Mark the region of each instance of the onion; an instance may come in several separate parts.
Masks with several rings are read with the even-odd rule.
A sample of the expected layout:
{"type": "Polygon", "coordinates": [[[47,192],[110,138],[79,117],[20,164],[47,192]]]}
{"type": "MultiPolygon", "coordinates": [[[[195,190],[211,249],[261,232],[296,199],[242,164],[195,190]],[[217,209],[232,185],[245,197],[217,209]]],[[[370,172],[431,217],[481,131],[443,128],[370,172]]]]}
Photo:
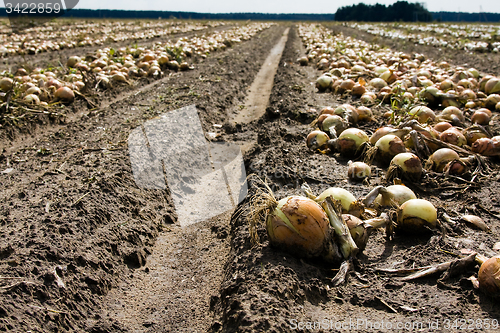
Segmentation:
{"type": "Polygon", "coordinates": [[[23,100],[27,103],[32,104],[40,104],[40,100],[38,96],[34,94],[28,94],[30,95],[26,95],[23,100]]]}
{"type": "Polygon", "coordinates": [[[111,77],[112,81],[119,82],[128,83],[128,82],[124,74],[122,73],[118,73],[116,74],[115,74],[111,77]]]}
{"type": "Polygon", "coordinates": [[[458,160],[460,158],[458,154],[454,150],[447,148],[441,148],[437,150],[429,157],[429,164],[431,164],[433,169],[438,172],[442,172],[446,165],[450,162],[454,160],[458,160]]]}
{"type": "Polygon", "coordinates": [[[496,106],[500,101],[500,95],[498,94],[490,94],[487,98],[485,102],[485,107],[492,110],[492,108],[493,110],[496,106]]]}
{"type": "Polygon", "coordinates": [[[319,128],[327,133],[332,135],[332,137],[336,137],[337,136],[345,129],[346,125],[341,117],[337,115],[332,115],[322,114],[318,119],[318,120],[317,124],[319,128]],[[333,136],[332,130],[333,132],[334,130],[335,136],[333,136]]]}
{"type": "Polygon", "coordinates": [[[302,257],[312,257],[320,255],[324,251],[325,243],[329,241],[329,220],[323,209],[314,200],[299,196],[292,196],[280,200],[274,210],[267,216],[266,223],[266,227],[271,244],[284,249],[302,257]]]}
{"type": "Polygon", "coordinates": [[[326,198],[331,196],[332,198],[340,201],[342,208],[343,213],[348,213],[356,216],[360,216],[364,209],[363,205],[348,191],[342,188],[334,187],[329,188],[316,197],[312,192],[309,186],[305,182],[302,186],[302,189],[307,196],[320,204],[326,198]]]}
{"type": "Polygon", "coordinates": [[[343,155],[350,156],[354,155],[363,144],[369,140],[368,135],[363,131],[357,128],[350,128],[343,131],[338,138],[339,139],[329,141],[328,145],[332,151],[338,151],[343,155]]]}
{"type": "Polygon", "coordinates": [[[373,120],[373,114],[370,108],[369,108],[365,106],[359,106],[356,110],[359,116],[358,119],[358,121],[369,121],[373,120]]]}
{"type": "Polygon", "coordinates": [[[435,124],[433,128],[437,131],[440,132],[442,132],[448,129],[453,126],[450,123],[446,122],[440,122],[436,124],[435,124]]]}
{"type": "Polygon", "coordinates": [[[34,86],[30,87],[30,88],[26,90],[26,94],[28,95],[29,94],[33,94],[40,95],[41,93],[41,92],[40,88],[36,87],[37,86],[34,86]]]}
{"type": "Polygon", "coordinates": [[[420,91],[420,97],[424,99],[430,104],[432,105],[439,104],[441,97],[442,92],[436,87],[434,86],[429,86],[420,91]]]}
{"type": "Polygon", "coordinates": [[[387,134],[378,140],[374,146],[378,149],[376,153],[380,159],[385,160],[391,160],[395,156],[400,153],[406,152],[406,148],[404,143],[398,136],[391,134],[387,134]]]}
{"type": "Polygon", "coordinates": [[[416,233],[422,233],[426,231],[426,227],[431,229],[435,229],[437,225],[437,210],[429,201],[422,199],[410,199],[401,205],[397,212],[397,229],[407,232],[416,233]]]}
{"type": "Polygon", "coordinates": [[[335,108],[334,113],[335,114],[340,116],[343,117],[346,122],[351,122],[349,123],[355,124],[357,123],[359,119],[359,115],[356,109],[352,105],[348,104],[343,104],[335,108]]]}
{"type": "Polygon", "coordinates": [[[485,156],[500,156],[500,136],[497,136],[490,139],[488,138],[480,138],[475,141],[472,145],[472,150],[474,153],[478,153],[485,156]]]}
{"type": "Polygon", "coordinates": [[[181,71],[185,71],[187,70],[194,69],[194,67],[188,66],[190,65],[186,62],[182,62],[179,66],[181,67],[179,67],[181,71]]]}
{"type": "Polygon", "coordinates": [[[369,143],[373,145],[375,145],[378,140],[382,137],[396,130],[396,129],[392,127],[385,126],[377,129],[372,135],[369,140],[369,143]]]}
{"type": "Polygon", "coordinates": [[[180,66],[178,62],[174,60],[173,60],[168,63],[168,67],[172,70],[175,71],[179,70],[180,66]]]}
{"type": "Polygon", "coordinates": [[[481,127],[477,126],[472,126],[468,128],[463,130],[462,132],[467,140],[468,145],[472,145],[475,141],[481,138],[489,138],[489,136],[481,127]]]}
{"type": "Polygon", "coordinates": [[[352,90],[355,84],[355,82],[351,79],[346,79],[341,82],[337,88],[337,92],[339,93],[343,93],[348,90],[352,90]]]}
{"type": "Polygon", "coordinates": [[[449,79],[445,79],[444,81],[440,82],[439,87],[442,91],[446,91],[454,88],[454,82],[449,79]]]}
{"type": "Polygon", "coordinates": [[[67,61],[66,65],[68,66],[66,67],[75,67],[75,65],[81,61],[81,58],[77,56],[71,56],[67,61]]]}
{"type": "Polygon", "coordinates": [[[457,125],[462,123],[466,120],[465,119],[463,112],[455,106],[448,106],[439,114],[439,118],[442,119],[448,120],[452,122],[457,125]]]}
{"type": "Polygon", "coordinates": [[[465,101],[475,100],[477,97],[475,93],[471,89],[467,89],[460,93],[459,99],[463,101],[465,104],[465,101]]]}
{"type": "Polygon", "coordinates": [[[313,150],[325,148],[329,139],[330,139],[328,135],[322,131],[316,130],[314,131],[313,131],[307,136],[306,141],[307,147],[313,150]]]}
{"type": "Polygon", "coordinates": [[[358,83],[356,83],[352,88],[352,92],[351,90],[352,95],[357,96],[361,96],[366,93],[366,88],[362,85],[358,83]]]}
{"type": "Polygon", "coordinates": [[[375,102],[376,96],[373,92],[366,92],[360,97],[360,101],[364,104],[372,104],[375,102]]]}
{"type": "Polygon", "coordinates": [[[485,109],[477,109],[471,117],[471,122],[475,124],[484,125],[488,125],[490,121],[491,117],[491,111],[490,113],[489,110],[485,109]],[[488,112],[483,111],[486,110],[488,111],[488,112]]]}
{"type": "MultiPolygon", "coordinates": [[[[417,155],[410,153],[400,153],[393,158],[390,163],[393,170],[398,168],[408,179],[417,181],[420,180],[423,171],[421,162],[417,155]]],[[[391,167],[388,172],[388,178],[391,174],[391,167]]]]}
{"type": "Polygon", "coordinates": [[[387,229],[387,227],[392,227],[392,225],[387,214],[383,213],[380,217],[363,221],[359,218],[350,214],[343,214],[342,216],[346,224],[349,229],[351,236],[359,250],[363,251],[366,247],[367,242],[370,235],[373,231],[385,225],[387,229]]]}
{"type": "Polygon", "coordinates": [[[333,83],[333,79],[332,76],[326,74],[329,74],[327,73],[319,77],[316,81],[316,88],[321,92],[325,91],[331,87],[333,83]]]}
{"type": "Polygon", "coordinates": [[[494,77],[491,75],[486,75],[480,80],[479,85],[479,90],[483,92],[485,91],[485,86],[488,81],[494,77]]]}
{"type": "Polygon", "coordinates": [[[425,123],[429,120],[433,121],[435,119],[435,115],[433,110],[428,107],[424,106],[417,106],[413,108],[409,111],[410,115],[417,118],[417,120],[421,123],[425,123]]]}
{"type": "Polygon", "coordinates": [[[495,77],[494,77],[489,80],[486,83],[484,87],[484,90],[486,94],[492,94],[499,93],[500,91],[500,79],[495,77]]]}
{"type": "Polygon", "coordinates": [[[495,298],[500,296],[500,254],[484,261],[481,266],[478,274],[479,288],[485,293],[495,298]]]}
{"type": "Polygon", "coordinates": [[[349,179],[354,180],[363,180],[371,175],[371,170],[370,166],[363,162],[355,162],[349,161],[348,165],[348,175],[349,179]]]}
{"type": "Polygon", "coordinates": [[[375,199],[374,203],[383,206],[401,206],[405,202],[411,199],[416,199],[416,196],[413,191],[409,188],[403,185],[391,185],[385,188],[383,186],[380,190],[380,194],[375,199]]]}
{"type": "Polygon", "coordinates": [[[0,80],[0,90],[4,92],[8,92],[13,88],[14,82],[11,78],[7,77],[5,77],[0,80]]]}
{"type": "Polygon", "coordinates": [[[302,56],[304,57],[301,57],[297,60],[301,66],[307,66],[309,61],[308,62],[308,58],[306,56],[302,56]]]}
{"type": "Polygon", "coordinates": [[[460,147],[466,144],[468,142],[467,141],[464,135],[455,127],[450,127],[450,128],[444,131],[440,134],[440,140],[444,142],[452,144],[460,147]]]}
{"type": "Polygon", "coordinates": [[[379,90],[386,86],[387,86],[387,82],[381,78],[373,78],[369,83],[369,85],[377,90],[379,90]]]}
{"type": "Polygon", "coordinates": [[[58,89],[57,89],[54,95],[56,99],[56,100],[60,100],[64,102],[69,103],[73,102],[75,97],[74,93],[70,88],[66,87],[62,87],[58,89]]]}

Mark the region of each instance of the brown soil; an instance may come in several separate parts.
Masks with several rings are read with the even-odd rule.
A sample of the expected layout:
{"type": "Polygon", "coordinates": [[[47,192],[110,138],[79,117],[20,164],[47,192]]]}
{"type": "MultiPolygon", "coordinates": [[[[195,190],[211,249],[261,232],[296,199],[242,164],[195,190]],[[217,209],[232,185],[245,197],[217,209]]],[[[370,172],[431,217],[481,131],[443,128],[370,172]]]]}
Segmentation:
{"type": "MultiPolygon", "coordinates": [[[[375,271],[374,267],[403,267],[420,266],[456,259],[464,247],[491,257],[500,226],[498,201],[500,176],[497,160],[493,162],[489,178],[479,180],[465,192],[464,184],[429,175],[425,184],[412,186],[419,197],[427,198],[451,217],[467,212],[480,215],[493,231],[489,234],[462,226],[422,237],[399,235],[389,242],[382,232],[375,233],[355,264],[356,272],[341,287],[332,287],[331,280],[337,267],[314,260],[301,259],[269,246],[263,227],[259,230],[261,245],[252,246],[245,217],[229,212],[185,228],[180,228],[169,191],[141,189],[134,183],[126,140],[133,129],[159,114],[192,104],[196,104],[205,132],[214,132],[214,124],[221,124],[218,140],[249,146],[244,156],[247,174],[254,173],[269,179],[277,198],[300,193],[300,185],[306,180],[316,194],[330,186],[341,186],[362,197],[375,185],[384,184],[385,169],[378,169],[369,185],[347,182],[347,159],[311,152],[305,147],[304,138],[310,130],[309,123],[316,117],[306,109],[357,101],[326,93],[317,94],[312,84],[319,73],[313,67],[299,67],[295,60],[304,52],[296,28],[292,26],[275,78],[266,114],[253,122],[234,125],[229,121],[244,105],[246,93],[271,49],[281,37],[286,27],[278,24],[250,40],[210,56],[192,71],[176,74],[150,84],[130,88],[90,113],[83,103],[75,105],[65,122],[40,124],[29,134],[19,134],[0,144],[0,172],[12,168],[12,172],[0,174],[0,330],[18,332],[246,332],[339,331],[331,326],[358,321],[423,324],[421,331],[461,331],[445,329],[446,321],[498,319],[500,314],[495,302],[472,287],[468,277],[477,274],[477,266],[446,280],[433,276],[410,282],[402,282],[393,277],[375,271]],[[322,329],[293,329],[300,322],[322,322],[322,329]]],[[[372,329],[363,325],[356,330],[363,332],[394,331],[389,329],[372,329]]],[[[370,133],[382,123],[373,122],[363,127],[370,133]]],[[[375,114],[380,115],[388,106],[373,106],[375,114]]],[[[491,128],[498,135],[497,124],[491,128]]]]}

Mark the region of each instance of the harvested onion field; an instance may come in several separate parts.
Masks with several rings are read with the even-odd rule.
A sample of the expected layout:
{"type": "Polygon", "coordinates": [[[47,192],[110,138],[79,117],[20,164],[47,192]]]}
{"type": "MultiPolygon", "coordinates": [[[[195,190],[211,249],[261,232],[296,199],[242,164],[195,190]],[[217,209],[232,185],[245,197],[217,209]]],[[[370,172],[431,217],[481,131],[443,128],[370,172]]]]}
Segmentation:
{"type": "MultiPolygon", "coordinates": [[[[499,331],[499,268],[487,267],[498,276],[486,276],[480,262],[500,254],[500,204],[500,55],[497,49],[498,25],[468,27],[471,36],[462,36],[456,26],[378,26],[338,24],[173,21],[58,21],[17,36],[0,30],[0,332],[257,332],[412,331],[417,332],[499,331]],[[196,108],[205,140],[213,144],[239,145],[248,178],[248,193],[236,207],[222,212],[206,205],[203,196],[180,209],[176,191],[166,175],[168,188],[142,186],[137,177],[131,136],[180,108],[196,108]],[[275,214],[276,201],[291,196],[303,196],[306,183],[312,199],[332,186],[349,191],[357,203],[332,201],[333,207],[318,199],[329,214],[323,236],[311,240],[301,233],[301,221],[312,216],[293,207],[275,214]],[[404,218],[404,203],[387,186],[401,184],[435,209],[428,222],[404,218]],[[356,219],[340,212],[366,220],[383,221],[381,229],[362,223],[343,236],[327,222],[356,219]],[[264,179],[275,196],[251,225],[252,212],[262,192],[264,179]],[[364,179],[349,179],[350,161],[367,162],[372,175],[364,179]],[[404,152],[412,153],[413,172],[390,163],[394,155],[404,152]],[[266,214],[291,236],[283,241],[278,232],[266,232],[266,214]],[[383,131],[392,136],[386,152],[374,138],[383,131]],[[362,142],[341,134],[348,128],[357,128],[362,142]],[[354,233],[361,228],[371,233],[365,243],[354,233]],[[370,200],[370,191],[383,186],[381,198],[370,200]],[[448,155],[438,160],[433,151],[445,148],[448,155]],[[188,218],[197,211],[207,219],[188,218]]],[[[196,128],[188,119],[173,137],[179,146],[189,145],[196,128]]],[[[194,181],[177,170],[172,174],[191,187],[194,181]]],[[[199,161],[183,161],[179,169],[195,166],[199,161]]],[[[169,173],[165,158],[161,177],[169,173]]]]}

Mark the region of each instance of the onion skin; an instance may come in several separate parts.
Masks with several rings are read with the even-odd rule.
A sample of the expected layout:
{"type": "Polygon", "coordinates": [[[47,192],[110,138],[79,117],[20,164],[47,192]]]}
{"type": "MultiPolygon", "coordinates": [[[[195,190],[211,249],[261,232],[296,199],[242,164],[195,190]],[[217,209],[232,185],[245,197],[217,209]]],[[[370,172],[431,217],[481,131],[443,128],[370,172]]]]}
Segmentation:
{"type": "Polygon", "coordinates": [[[280,200],[275,210],[268,215],[266,223],[267,229],[271,244],[302,257],[313,257],[321,254],[328,239],[329,220],[328,217],[319,204],[312,200],[301,196],[292,196],[280,200]]]}
{"type": "Polygon", "coordinates": [[[481,218],[475,215],[464,215],[462,216],[461,216],[460,220],[465,222],[469,225],[475,227],[473,228],[478,229],[486,232],[490,232],[491,230],[481,218]]]}
{"type": "Polygon", "coordinates": [[[428,231],[426,228],[435,229],[437,225],[437,210],[429,201],[422,199],[412,199],[405,202],[397,211],[397,229],[405,232],[416,233],[424,233],[428,231]]]}
{"type": "Polygon", "coordinates": [[[479,287],[484,293],[493,297],[497,299],[500,295],[500,255],[498,255],[493,257],[486,260],[481,266],[478,273],[479,287]]]}

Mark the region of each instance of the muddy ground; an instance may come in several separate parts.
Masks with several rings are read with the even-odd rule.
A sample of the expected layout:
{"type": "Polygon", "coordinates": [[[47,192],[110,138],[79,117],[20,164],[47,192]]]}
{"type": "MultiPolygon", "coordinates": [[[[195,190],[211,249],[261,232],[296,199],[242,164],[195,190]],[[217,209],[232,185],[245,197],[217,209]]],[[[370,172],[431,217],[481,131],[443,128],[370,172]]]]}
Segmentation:
{"type": "MultiPolygon", "coordinates": [[[[42,117],[25,131],[12,131],[3,127],[0,149],[0,171],[14,170],[1,174],[0,239],[0,330],[16,332],[238,332],[341,331],[352,322],[356,326],[344,329],[363,332],[394,331],[376,326],[382,323],[413,325],[414,331],[448,331],[445,326],[463,320],[500,319],[500,312],[495,302],[475,289],[467,278],[477,274],[477,266],[446,281],[434,276],[411,282],[403,282],[375,271],[375,267],[405,267],[420,266],[456,259],[464,247],[491,257],[500,226],[498,201],[500,176],[497,160],[492,161],[490,174],[466,190],[464,184],[440,179],[412,187],[419,197],[426,198],[452,217],[467,212],[480,215],[491,228],[491,234],[463,227],[420,237],[398,235],[391,241],[386,240],[384,232],[375,233],[355,264],[356,272],[339,288],[330,284],[336,268],[316,260],[300,259],[269,246],[264,228],[260,228],[261,245],[252,246],[245,215],[226,213],[185,228],[179,227],[170,191],[141,189],[134,183],[126,139],[133,129],[160,114],[195,103],[205,132],[218,132],[218,141],[233,142],[245,147],[244,159],[247,172],[268,178],[277,198],[300,193],[300,185],[306,180],[316,194],[331,186],[343,187],[362,197],[375,185],[384,184],[385,170],[377,167],[369,184],[347,182],[347,159],[308,151],[303,141],[315,116],[306,110],[347,102],[336,95],[316,93],[313,84],[319,74],[313,67],[299,67],[295,60],[305,52],[295,27],[291,28],[274,82],[266,115],[247,124],[233,125],[230,120],[243,106],[248,89],[271,49],[281,37],[286,26],[277,25],[226,51],[212,54],[192,71],[172,75],[159,81],[142,83],[123,92],[116,90],[100,100],[102,106],[90,112],[84,102],[70,107],[63,122],[42,117]],[[298,329],[299,324],[322,322],[321,329],[298,329]]],[[[370,133],[382,124],[381,117],[362,127],[370,133]]],[[[388,106],[373,106],[374,113],[379,116],[388,106]]],[[[449,63],[463,62],[450,53],[449,63]]],[[[467,331],[482,331],[474,326],[467,331]]],[[[498,134],[498,123],[492,128],[498,134]]]]}

